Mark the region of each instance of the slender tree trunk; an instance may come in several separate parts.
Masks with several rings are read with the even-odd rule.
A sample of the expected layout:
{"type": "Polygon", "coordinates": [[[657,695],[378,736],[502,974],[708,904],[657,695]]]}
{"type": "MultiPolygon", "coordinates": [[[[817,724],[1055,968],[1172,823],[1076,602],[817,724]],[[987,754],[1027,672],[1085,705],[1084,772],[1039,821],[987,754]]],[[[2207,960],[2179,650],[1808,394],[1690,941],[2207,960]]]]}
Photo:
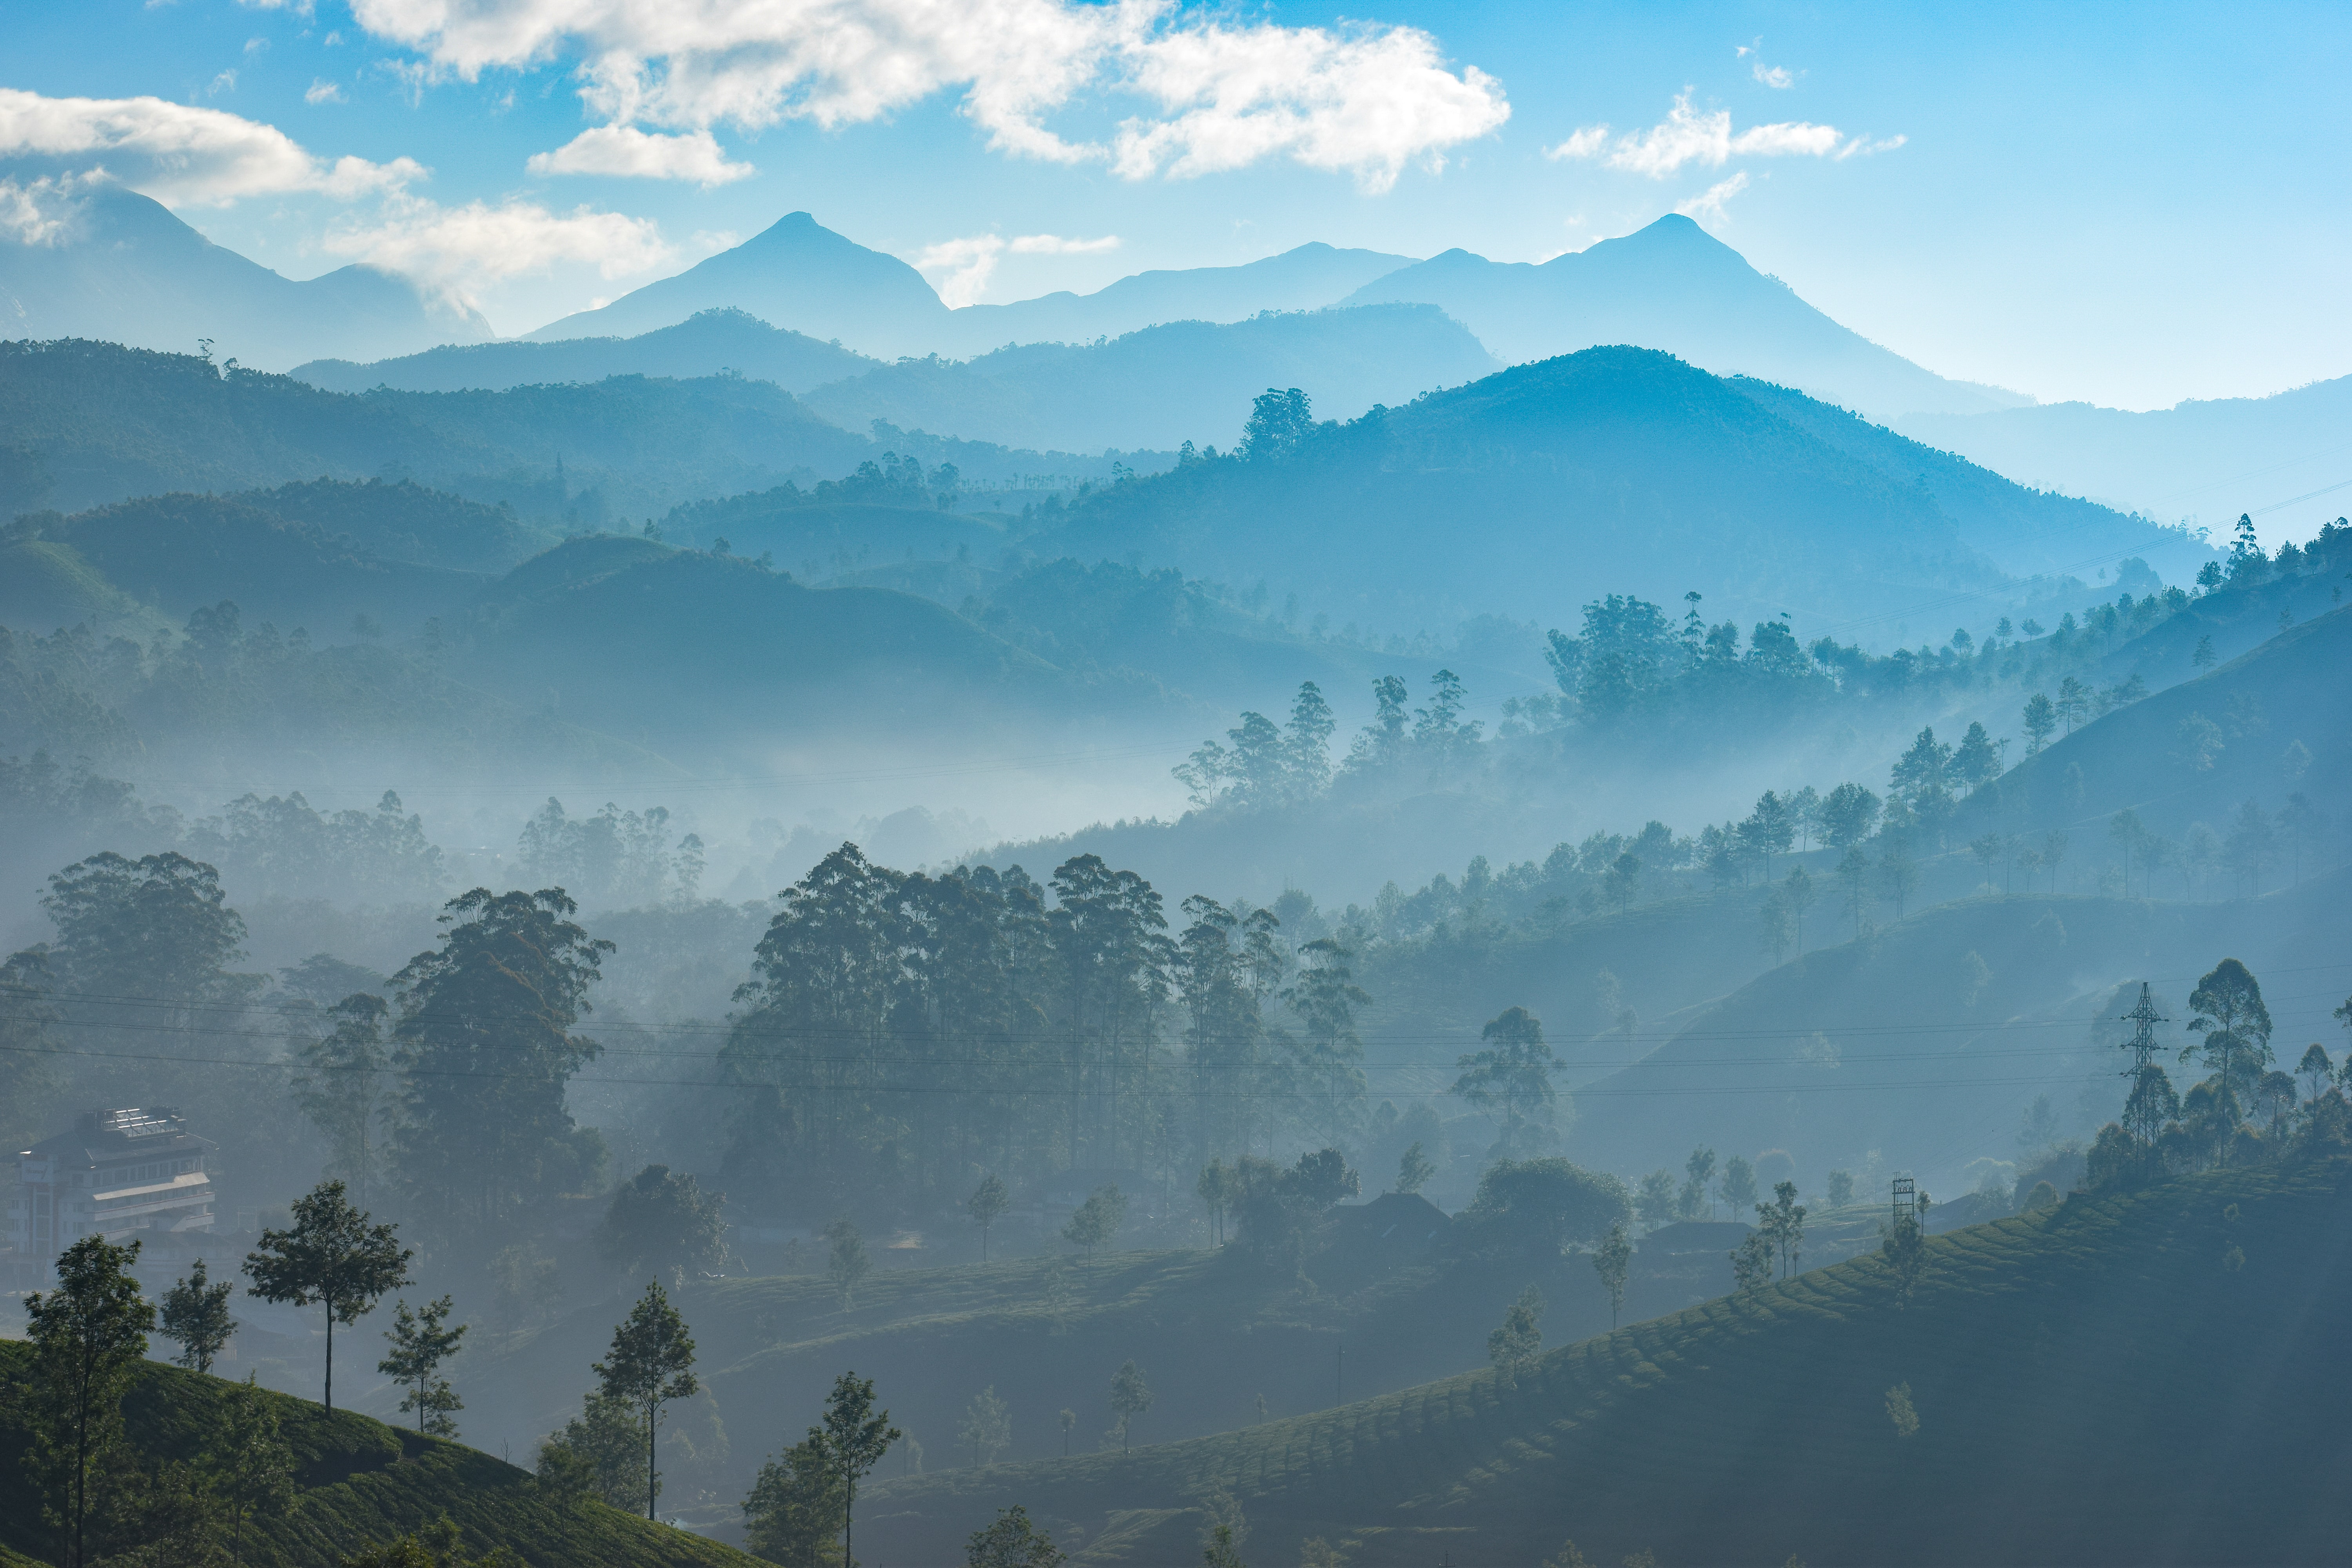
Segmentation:
{"type": "Polygon", "coordinates": [[[657,1420],[657,1405],[649,1401],[647,1427],[648,1460],[648,1499],[647,1518],[653,1521],[656,1517],[657,1473],[656,1468],[657,1420]]]}
{"type": "Polygon", "coordinates": [[[335,1315],[332,1299],[326,1300],[326,1344],[324,1396],[323,1405],[326,1412],[332,1413],[332,1333],[335,1315]]]}

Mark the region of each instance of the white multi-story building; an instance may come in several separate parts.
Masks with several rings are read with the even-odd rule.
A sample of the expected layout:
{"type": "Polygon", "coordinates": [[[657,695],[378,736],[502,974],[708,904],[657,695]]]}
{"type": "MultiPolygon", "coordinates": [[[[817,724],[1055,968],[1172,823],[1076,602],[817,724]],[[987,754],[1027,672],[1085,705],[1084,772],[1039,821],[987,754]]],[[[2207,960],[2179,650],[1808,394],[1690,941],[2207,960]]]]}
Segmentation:
{"type": "Polygon", "coordinates": [[[214,1191],[205,1167],[209,1142],[188,1131],[176,1109],[163,1106],[82,1112],[73,1131],[52,1137],[18,1154],[18,1185],[10,1205],[10,1240],[17,1258],[45,1264],[85,1236],[100,1235],[112,1243],[137,1237],[155,1240],[189,1232],[209,1233],[214,1226],[214,1191]]]}

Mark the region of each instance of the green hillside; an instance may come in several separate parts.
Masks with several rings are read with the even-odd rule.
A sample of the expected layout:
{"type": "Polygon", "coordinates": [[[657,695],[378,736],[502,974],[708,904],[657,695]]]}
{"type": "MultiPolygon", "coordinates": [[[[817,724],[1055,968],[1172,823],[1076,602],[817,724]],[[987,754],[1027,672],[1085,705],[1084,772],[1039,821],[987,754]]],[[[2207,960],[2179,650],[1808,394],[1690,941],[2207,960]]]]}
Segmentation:
{"type": "MultiPolygon", "coordinates": [[[[801,1435],[845,1366],[874,1378],[896,1425],[918,1438],[929,1470],[970,1465],[957,1436],[969,1400],[992,1386],[1011,1409],[1013,1458],[1061,1454],[1060,1409],[1077,1412],[1073,1450],[1091,1452],[1109,1420],[1103,1394],[1122,1361],[1138,1358],[1160,1395],[1138,1433],[1154,1441],[1234,1430],[1258,1419],[1258,1399],[1276,1417],[1333,1405],[1343,1347],[1349,1396],[1408,1386],[1486,1364],[1486,1336],[1529,1283],[1547,1298],[1543,1331],[1555,1343],[1606,1330],[1611,1306],[1588,1257],[1468,1253],[1423,1246],[1392,1249],[1345,1222],[1369,1211],[1343,1206],[1302,1265],[1310,1285],[1232,1248],[1108,1252],[1055,1264],[1044,1257],[876,1272],[845,1310],[829,1282],[817,1275],[781,1274],[693,1284],[681,1299],[715,1414],[730,1438],[724,1468],[692,1478],[729,1501],[740,1495],[763,1456],[801,1435]]],[[[520,1450],[574,1414],[611,1335],[615,1308],[607,1298],[532,1334],[467,1376],[468,1434],[520,1450]]],[[[1662,1248],[1636,1255],[1624,1309],[1631,1317],[1658,1316],[1720,1293],[1731,1281],[1722,1250],[1671,1254],[1662,1248]]],[[[908,1466],[903,1450],[884,1467],[894,1474],[908,1466]]],[[[958,1250],[961,1237],[940,1237],[939,1250],[958,1250]]]]}
{"type": "MultiPolygon", "coordinates": [[[[1955,834],[1962,841],[1995,824],[2070,828],[2090,836],[2118,810],[2129,807],[2154,831],[2179,837],[2195,821],[2225,833],[2231,814],[2251,798],[2270,813],[2294,790],[2339,816],[2352,784],[2352,605],[2286,627],[2227,664],[2075,728],[2002,776],[1998,792],[1971,800],[1962,810],[1955,834]]],[[[2276,886],[2286,858],[2282,844],[2263,886],[2276,886]]]]}
{"type": "MultiPolygon", "coordinates": [[[[2173,1012],[2220,957],[2235,955],[2265,978],[2283,1056],[2337,1031],[2327,1013],[2343,998],[2339,956],[2352,928],[2344,911],[2352,872],[2336,871],[2258,900],[2221,904],[2022,894],[1967,899],[1923,910],[1858,941],[1831,941],[1687,1016],[1636,1065],[1580,1089],[1570,1156],[1596,1168],[1629,1173],[1673,1164],[1698,1142],[1752,1158],[1769,1148],[1788,1151],[1809,1193],[1831,1168],[1912,1170],[1939,1194],[1975,1159],[2015,1160],[2021,1112],[2046,1094],[2068,1134],[2086,1141],[2122,1104],[2120,1005],[2109,1006],[2116,987],[2153,982],[2173,1012]]],[[[1836,913],[1821,908],[1811,923],[1845,938],[1836,913]]]]}
{"type": "MultiPolygon", "coordinates": [[[[174,493],[94,509],[68,518],[47,513],[16,525],[45,542],[68,548],[121,591],[180,620],[194,609],[230,600],[247,615],[280,623],[285,631],[306,624],[324,640],[345,633],[361,612],[405,629],[454,609],[478,591],[487,579],[478,574],[376,556],[346,535],[238,499],[174,493]]],[[[73,598],[63,595],[55,611],[28,623],[43,631],[68,622],[73,598]]]]}
{"type": "Polygon", "coordinates": [[[1138,1450],[887,1479],[860,1506],[859,1543],[878,1561],[950,1563],[954,1543],[1001,1507],[1020,1502],[1065,1539],[1083,1535],[1079,1563],[1176,1563],[1195,1560],[1208,1493],[1226,1489],[1245,1511],[1249,1562],[1293,1563],[1310,1536],[1339,1545],[1349,1568],[1528,1568],[1570,1539],[1596,1563],[1648,1549],[1664,1563],[2220,1563],[2331,1562],[2352,1523],[2352,1503],[2326,1479],[2352,1457],[2337,1394],[2345,1355],[2337,1302],[2352,1281],[2352,1161],[2329,1158],[2179,1180],[2138,1195],[2072,1196],[2061,1209],[1933,1237],[1917,1294],[1904,1307],[1880,1258],[1855,1259],[1555,1351],[1510,1387],[1484,1372],[1231,1434],[1138,1450]],[[1888,1390],[1907,1385],[1917,1427],[1903,1436],[1888,1414],[1888,1390]]]}
{"type": "MultiPolygon", "coordinates": [[[[593,1502],[568,1505],[543,1493],[527,1472],[471,1448],[289,1396],[269,1394],[296,1461],[296,1503],[286,1514],[248,1524],[241,1562],[257,1568],[327,1568],[341,1556],[435,1525],[445,1514],[457,1524],[472,1556],[503,1546],[536,1568],[719,1568],[753,1561],[723,1545],[593,1502]]],[[[193,1456],[225,1381],[149,1362],[141,1365],[124,1406],[129,1441],[142,1466],[193,1456]]],[[[37,1563],[55,1560],[22,1464],[26,1436],[14,1424],[0,1427],[0,1544],[37,1563]]],[[[0,1342],[0,1376],[13,1384],[23,1376],[28,1347],[0,1342]]]]}
{"type": "MultiPolygon", "coordinates": [[[[572,541],[510,574],[467,613],[462,626],[471,678],[520,701],[543,701],[575,721],[708,753],[760,752],[813,728],[848,728],[882,745],[901,735],[990,725],[1009,715],[1044,716],[1080,696],[1081,687],[1060,671],[931,602],[883,589],[814,589],[748,560],[611,538],[572,541]]],[[[1129,695],[1115,688],[1095,692],[1093,702],[1129,695]]]]}
{"type": "MultiPolygon", "coordinates": [[[[1288,457],[1200,463],[1087,500],[1038,546],[1090,559],[1134,550],[1197,576],[1268,583],[1338,620],[1370,618],[1378,625],[1447,624],[1481,610],[1563,625],[1575,605],[1613,590],[1668,603],[1689,588],[1706,594],[1706,614],[1751,622],[1790,613],[1800,626],[1901,608],[1927,590],[2000,593],[2008,583],[1967,520],[1943,510],[1933,494],[1784,417],[1737,385],[1651,350],[1603,347],[1519,367],[1314,435],[1288,457]],[[1439,518],[1478,519],[1476,529],[1430,526],[1439,518]]],[[[2024,517],[2053,528],[2075,520],[2081,503],[2050,501],[2019,494],[2024,517]]]]}

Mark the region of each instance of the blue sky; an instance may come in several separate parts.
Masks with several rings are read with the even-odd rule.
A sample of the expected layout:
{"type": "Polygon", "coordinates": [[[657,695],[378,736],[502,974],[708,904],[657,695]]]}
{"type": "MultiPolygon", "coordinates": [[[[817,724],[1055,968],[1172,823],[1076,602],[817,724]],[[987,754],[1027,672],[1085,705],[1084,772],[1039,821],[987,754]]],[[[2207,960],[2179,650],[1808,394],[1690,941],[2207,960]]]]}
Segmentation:
{"type": "Polygon", "coordinates": [[[2273,391],[2352,371],[2352,180],[2344,149],[2352,7],[1435,5],[1389,0],[1362,14],[1307,5],[1212,10],[1019,0],[839,0],[824,8],[626,0],[320,0],[315,8],[206,0],[0,5],[0,216],[26,214],[92,163],[161,196],[212,237],[298,277],[362,257],[404,267],[478,303],[501,331],[519,331],[681,267],[796,208],[873,247],[929,261],[935,282],[987,300],[1096,286],[1139,268],[1235,263],[1314,239],[1423,256],[1456,245],[1501,259],[1539,259],[1683,208],[1830,314],[1939,373],[2128,407],[2273,391]],[[631,163],[670,178],[593,172],[631,163]]]}

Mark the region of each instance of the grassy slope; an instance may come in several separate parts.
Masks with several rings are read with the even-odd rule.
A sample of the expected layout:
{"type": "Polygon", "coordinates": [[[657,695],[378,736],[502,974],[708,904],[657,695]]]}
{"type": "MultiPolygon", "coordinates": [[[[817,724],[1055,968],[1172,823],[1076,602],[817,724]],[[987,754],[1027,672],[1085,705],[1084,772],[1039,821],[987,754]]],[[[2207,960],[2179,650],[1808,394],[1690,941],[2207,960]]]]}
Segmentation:
{"type": "MultiPolygon", "coordinates": [[[[247,1540],[244,1561],[253,1568],[319,1568],[373,1542],[428,1526],[446,1512],[461,1527],[471,1553],[504,1544],[537,1568],[718,1568],[751,1561],[725,1546],[594,1503],[565,1508],[544,1497],[526,1472],[468,1447],[399,1430],[347,1411],[330,1414],[312,1402],[272,1394],[297,1462],[298,1504],[286,1517],[262,1521],[247,1540]]],[[[227,1385],[223,1381],[151,1362],[142,1365],[125,1406],[131,1440],[145,1458],[186,1456],[199,1438],[206,1404],[227,1385]]],[[[51,1546],[38,1522],[38,1504],[16,1459],[23,1440],[13,1428],[0,1435],[0,1544],[30,1554],[51,1546]]],[[[0,1376],[20,1378],[28,1350],[0,1343],[0,1376]]]]}
{"type": "MultiPolygon", "coordinates": [[[[874,1379],[895,1423],[922,1442],[933,1469],[970,1464],[955,1436],[968,1400],[991,1385],[1013,1410],[1013,1458],[1060,1454],[1059,1409],[1078,1412],[1074,1449],[1089,1452],[1110,1422],[1105,1391],[1122,1361],[1137,1358],[1160,1397],[1137,1430],[1155,1440],[1233,1430],[1255,1420],[1258,1395],[1276,1415],[1328,1406],[1334,1401],[1336,1352],[1344,1342],[1350,1393],[1398,1388],[1486,1364],[1486,1336],[1527,1284],[1537,1283],[1549,1300],[1543,1329],[1555,1341],[1600,1331],[1610,1323],[1608,1302],[1587,1258],[1501,1258],[1386,1268],[1381,1260],[1333,1252],[1307,1260],[1311,1293],[1234,1254],[1174,1250],[1118,1253],[1068,1262],[1069,1309],[1058,1332],[1048,1310],[1043,1258],[877,1273],[846,1313],[821,1278],[776,1276],[694,1285],[681,1300],[731,1452],[720,1496],[739,1497],[760,1461],[814,1421],[826,1389],[845,1367],[874,1379]]],[[[468,1376],[468,1434],[520,1451],[574,1412],[622,1307],[611,1300],[575,1312],[468,1376]]],[[[1638,1258],[1626,1303],[1634,1317],[1676,1310],[1729,1286],[1722,1256],[1638,1258]]]]}
{"type": "MultiPolygon", "coordinates": [[[[759,751],[816,725],[847,726],[881,742],[898,735],[992,725],[1007,712],[1039,716],[1066,712],[1080,686],[1044,660],[1002,641],[937,603],[884,589],[814,589],[748,561],[618,539],[572,541],[521,568],[486,595],[464,623],[473,647],[466,668],[485,684],[520,700],[560,700],[562,712],[625,734],[648,733],[689,749],[759,751]]],[[[1095,701],[1135,697],[1132,690],[1097,689],[1095,701]]]]}
{"type": "MultiPolygon", "coordinates": [[[[2298,1057],[2304,1041],[2334,1031],[2326,1015],[2352,976],[2336,964],[2352,873],[2336,872],[2252,903],[2217,904],[2039,895],[1968,899],[1919,912],[1864,940],[1820,948],[1763,974],[1695,1015],[1639,1063],[1580,1090],[1571,1155],[1598,1168],[1625,1171],[1674,1163],[1696,1141],[1750,1157],[1775,1146],[1790,1151],[1809,1190],[1833,1166],[1863,1169],[1874,1152],[1889,1167],[1914,1170],[1937,1193],[1969,1159],[2016,1157],[2013,1135],[2022,1108],[2045,1092],[2063,1118],[2109,1117],[2120,1103],[2119,1053],[2091,1043],[2090,1020],[2116,985],[2148,979],[2177,1010],[2198,977],[2226,953],[2240,956],[2268,982],[2281,1056],[2298,1057]]],[[[1810,930],[1841,927],[1831,895],[1814,911],[1810,930]]]]}
{"type": "Polygon", "coordinates": [[[1980,798],[1961,813],[1955,837],[1982,833],[2000,809],[2037,827],[2062,826],[2087,839],[2118,809],[2131,806],[2151,829],[2177,837],[2195,819],[2222,833],[2237,804],[2249,797],[2275,811],[2290,788],[2304,790],[2341,821],[2352,774],[2352,605],[2293,626],[2200,679],[2184,681],[2077,729],[2008,773],[1997,798],[1980,798]],[[2191,715],[2201,715],[2222,731],[2223,747],[2202,772],[2186,758],[2180,731],[2191,715]],[[2280,765],[2289,743],[2300,741],[2312,756],[2308,773],[2290,783],[2280,765]],[[2081,770],[2079,795],[2070,782],[2070,769],[2081,770]]]}
{"type": "Polygon", "coordinates": [[[1664,1563],[2011,1563],[2332,1562],[2352,1521],[2352,1500],[2330,1479],[2352,1456],[2337,1394],[2346,1366],[2336,1302],[2352,1283],[2352,1166],[2341,1160],[2183,1180],[2137,1197],[2074,1198],[2051,1216],[1998,1221],[1930,1240],[1930,1270],[1911,1307],[1898,1310],[1876,1258],[1844,1262],[1745,1298],[1727,1298],[1553,1352],[1512,1389],[1477,1373],[1238,1433],[1120,1454],[886,1481],[865,1500],[859,1541],[877,1562],[946,1562],[957,1539],[1014,1501],[1096,1543],[1081,1563],[1174,1563],[1192,1560],[1202,1492],[1224,1485],[1247,1510],[1252,1561],[1286,1562],[1312,1534],[1345,1543],[1350,1568],[1424,1568],[1444,1552],[1457,1568],[1524,1568],[1572,1536],[1596,1563],[1651,1546],[1664,1563]],[[1884,1397],[1898,1382],[1908,1384],[1922,1423],[1915,1437],[1897,1438],[1884,1397]],[[1104,1529],[1118,1512],[1160,1510],[1163,1514],[1115,1543],[1104,1529]]]}

